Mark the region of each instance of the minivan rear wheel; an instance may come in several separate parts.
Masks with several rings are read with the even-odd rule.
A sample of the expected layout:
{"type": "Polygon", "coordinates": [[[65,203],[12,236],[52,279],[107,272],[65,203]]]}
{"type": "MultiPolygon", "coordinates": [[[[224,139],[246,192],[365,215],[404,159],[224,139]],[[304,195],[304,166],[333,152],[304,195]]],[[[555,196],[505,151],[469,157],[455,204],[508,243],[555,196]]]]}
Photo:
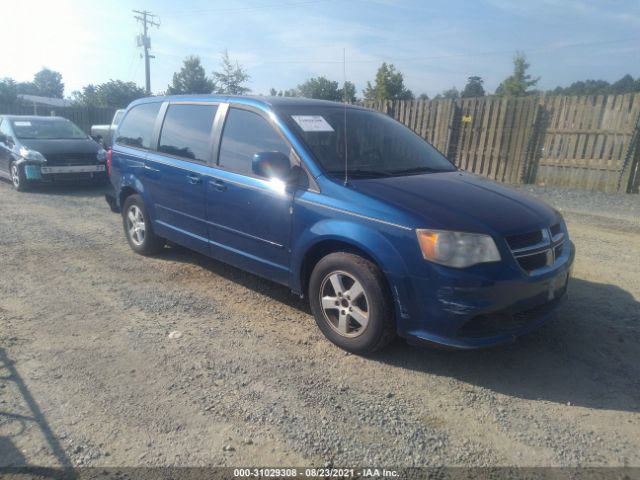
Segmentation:
{"type": "Polygon", "coordinates": [[[330,254],[320,260],[315,267],[311,275],[309,285],[309,296],[311,308],[318,326],[325,336],[339,347],[350,352],[360,354],[368,354],[380,349],[392,341],[395,336],[395,325],[391,298],[388,292],[383,275],[379,268],[369,260],[351,253],[340,252],[330,254]]]}
{"type": "Polygon", "coordinates": [[[164,246],[164,240],[157,236],[154,232],[143,201],[141,196],[137,194],[133,194],[125,199],[122,211],[123,223],[125,234],[130,247],[137,253],[144,255],[152,255],[160,252],[164,246]]]}

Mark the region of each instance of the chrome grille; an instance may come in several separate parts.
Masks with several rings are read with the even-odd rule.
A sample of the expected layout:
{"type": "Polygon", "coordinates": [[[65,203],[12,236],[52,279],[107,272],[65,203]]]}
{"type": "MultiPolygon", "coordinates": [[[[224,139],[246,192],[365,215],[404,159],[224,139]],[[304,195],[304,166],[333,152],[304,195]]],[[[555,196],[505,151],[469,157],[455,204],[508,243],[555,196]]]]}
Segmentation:
{"type": "Polygon", "coordinates": [[[548,228],[544,229],[527,232],[520,234],[507,236],[506,240],[516,260],[522,269],[528,273],[531,273],[536,271],[553,265],[564,252],[565,233],[559,221],[548,228]]]}

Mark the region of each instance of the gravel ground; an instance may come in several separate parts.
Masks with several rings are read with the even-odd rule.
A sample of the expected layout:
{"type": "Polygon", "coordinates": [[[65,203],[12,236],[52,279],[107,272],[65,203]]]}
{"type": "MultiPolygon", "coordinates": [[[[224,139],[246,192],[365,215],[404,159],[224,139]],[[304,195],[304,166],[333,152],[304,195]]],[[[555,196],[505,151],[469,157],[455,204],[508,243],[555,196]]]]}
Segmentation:
{"type": "Polygon", "coordinates": [[[555,189],[525,188],[563,211],[578,251],[569,297],[552,323],[512,345],[480,351],[446,351],[409,346],[400,341],[371,359],[349,355],[329,344],[318,331],[306,305],[286,289],[181,248],[172,248],[154,259],[133,255],[124,239],[119,216],[110,213],[100,191],[82,188],[47,188],[31,194],[19,194],[0,181],[0,465],[83,466],[327,466],[423,466],[446,465],[483,466],[569,466],[640,465],[640,197],[555,189]]]}

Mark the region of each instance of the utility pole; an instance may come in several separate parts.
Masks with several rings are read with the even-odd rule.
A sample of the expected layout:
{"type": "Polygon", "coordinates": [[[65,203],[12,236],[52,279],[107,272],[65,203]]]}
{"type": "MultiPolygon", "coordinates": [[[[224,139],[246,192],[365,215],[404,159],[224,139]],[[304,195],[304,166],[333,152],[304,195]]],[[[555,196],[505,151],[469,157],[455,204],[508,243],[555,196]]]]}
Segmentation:
{"type": "Polygon", "coordinates": [[[149,49],[151,48],[150,39],[148,35],[148,27],[151,26],[160,27],[159,17],[146,10],[143,11],[133,10],[135,14],[134,18],[143,24],[143,34],[137,37],[137,46],[142,46],[144,50],[145,68],[145,86],[147,95],[151,95],[150,78],[150,59],[155,57],[149,54],[149,49]],[[158,17],[158,21],[154,20],[158,17]]]}

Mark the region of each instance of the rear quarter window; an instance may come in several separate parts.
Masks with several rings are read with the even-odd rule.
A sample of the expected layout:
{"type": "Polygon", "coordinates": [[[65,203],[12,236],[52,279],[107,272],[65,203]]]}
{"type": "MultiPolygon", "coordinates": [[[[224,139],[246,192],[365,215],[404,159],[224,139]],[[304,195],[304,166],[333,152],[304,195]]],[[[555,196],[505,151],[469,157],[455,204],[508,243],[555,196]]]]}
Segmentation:
{"type": "Polygon", "coordinates": [[[156,119],[161,103],[157,102],[155,103],[146,103],[138,105],[130,109],[123,120],[118,130],[116,143],[137,148],[150,149],[151,145],[154,127],[156,119]]]}

